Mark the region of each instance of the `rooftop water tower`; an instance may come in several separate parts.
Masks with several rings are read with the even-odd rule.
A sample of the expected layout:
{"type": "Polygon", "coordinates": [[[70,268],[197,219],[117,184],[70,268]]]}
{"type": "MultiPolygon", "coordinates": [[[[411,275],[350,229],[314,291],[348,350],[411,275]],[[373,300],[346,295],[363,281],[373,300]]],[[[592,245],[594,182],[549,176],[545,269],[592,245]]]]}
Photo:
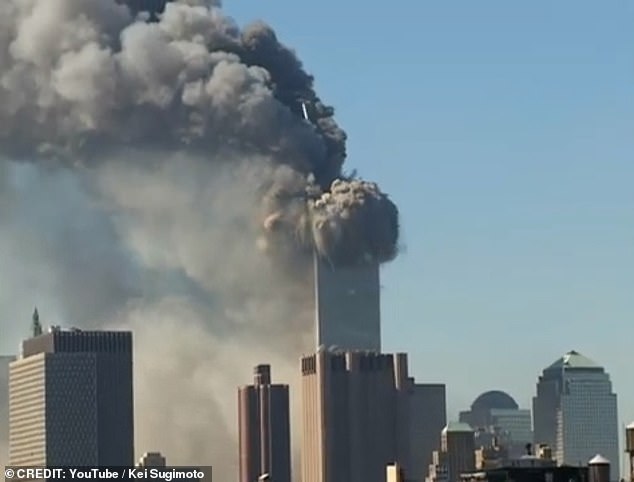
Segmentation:
{"type": "Polygon", "coordinates": [[[598,454],[588,462],[589,472],[589,482],[610,482],[610,461],[601,455],[598,454]]]}

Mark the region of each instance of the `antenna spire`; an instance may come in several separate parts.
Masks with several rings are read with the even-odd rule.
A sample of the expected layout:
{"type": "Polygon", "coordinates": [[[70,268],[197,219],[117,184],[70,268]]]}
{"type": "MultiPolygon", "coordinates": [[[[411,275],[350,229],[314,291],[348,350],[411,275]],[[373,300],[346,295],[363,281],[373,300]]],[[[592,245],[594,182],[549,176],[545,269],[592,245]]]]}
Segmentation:
{"type": "Polygon", "coordinates": [[[34,312],[32,318],[32,333],[34,337],[38,336],[42,334],[42,326],[40,322],[39,313],[37,309],[37,307],[35,307],[34,312]]]}
{"type": "Polygon", "coordinates": [[[303,116],[306,121],[310,122],[309,114],[308,113],[307,106],[305,102],[301,102],[301,104],[303,116]]]}

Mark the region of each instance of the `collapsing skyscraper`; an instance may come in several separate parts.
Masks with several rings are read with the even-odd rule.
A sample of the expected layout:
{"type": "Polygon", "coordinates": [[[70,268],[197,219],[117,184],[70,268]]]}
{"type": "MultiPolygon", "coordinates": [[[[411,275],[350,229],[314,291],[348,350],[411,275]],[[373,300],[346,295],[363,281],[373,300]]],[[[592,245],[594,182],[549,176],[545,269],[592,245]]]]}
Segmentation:
{"type": "Polygon", "coordinates": [[[357,350],[381,352],[380,314],[380,284],[379,263],[373,262],[345,267],[333,266],[328,261],[314,254],[314,270],[316,345],[327,349],[336,348],[342,350],[357,350]]]}

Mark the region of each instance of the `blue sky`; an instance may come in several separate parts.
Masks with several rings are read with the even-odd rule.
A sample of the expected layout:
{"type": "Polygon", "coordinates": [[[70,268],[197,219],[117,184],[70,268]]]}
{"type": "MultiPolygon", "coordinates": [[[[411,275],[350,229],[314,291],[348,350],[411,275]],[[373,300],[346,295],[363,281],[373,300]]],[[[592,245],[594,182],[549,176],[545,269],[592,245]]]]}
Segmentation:
{"type": "Polygon", "coordinates": [[[383,186],[399,204],[402,215],[404,254],[383,270],[383,331],[386,351],[409,351],[413,373],[421,380],[447,382],[450,416],[469,404],[482,391],[495,388],[508,390],[524,407],[529,405],[539,371],[566,351],[574,348],[607,367],[616,386],[623,423],[634,420],[634,384],[632,380],[634,323],[634,3],[625,1],[441,2],[357,2],[269,0],[225,1],[225,10],[241,23],[262,18],[274,26],[283,41],[295,48],[316,79],[320,95],[337,109],[337,119],[349,133],[349,167],[383,186]]]}

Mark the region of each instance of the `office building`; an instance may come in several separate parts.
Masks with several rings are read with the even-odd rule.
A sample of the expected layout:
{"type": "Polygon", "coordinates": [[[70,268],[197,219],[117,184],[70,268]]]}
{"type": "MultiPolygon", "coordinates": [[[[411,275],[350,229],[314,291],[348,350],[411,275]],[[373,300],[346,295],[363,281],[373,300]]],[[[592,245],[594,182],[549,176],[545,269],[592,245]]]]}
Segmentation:
{"type": "Polygon", "coordinates": [[[441,451],[447,454],[447,472],[450,482],[456,482],[460,480],[460,474],[474,470],[475,466],[475,448],[474,431],[469,425],[459,422],[450,422],[443,430],[441,434],[441,451]]]}
{"type": "Polygon", "coordinates": [[[557,461],[561,464],[581,466],[597,454],[601,454],[611,460],[619,460],[618,444],[617,397],[613,392],[610,377],[601,366],[576,351],[570,351],[543,370],[537,384],[537,393],[533,400],[534,426],[535,443],[545,443],[553,448],[557,461]]]}
{"type": "Polygon", "coordinates": [[[408,475],[409,449],[409,420],[407,360],[404,354],[392,355],[364,352],[348,352],[342,353],[320,350],[316,354],[302,357],[302,482],[385,482],[387,465],[397,463],[408,475]]]}
{"type": "Polygon", "coordinates": [[[467,423],[475,429],[487,427],[493,424],[491,413],[492,410],[498,409],[515,410],[519,409],[517,402],[508,394],[502,391],[496,390],[492,390],[481,394],[472,403],[469,411],[460,412],[459,418],[460,422],[467,423]]]}
{"type": "Polygon", "coordinates": [[[442,384],[422,384],[416,383],[410,377],[410,416],[409,420],[411,436],[410,441],[411,456],[409,469],[412,477],[416,480],[422,480],[432,460],[433,451],[440,447],[441,431],[447,425],[446,408],[446,387],[442,384]]]}
{"type": "Polygon", "coordinates": [[[74,329],[69,331],[54,327],[47,333],[35,336],[23,342],[21,356],[10,364],[9,389],[10,396],[9,411],[9,453],[10,466],[132,466],[134,462],[134,450],[132,366],[132,333],[126,332],[82,331],[74,329]]]}
{"type": "Polygon", "coordinates": [[[429,467],[427,475],[425,478],[426,482],[460,482],[460,475],[464,472],[472,472],[475,468],[475,445],[474,432],[470,425],[462,422],[449,422],[445,428],[441,431],[441,442],[440,449],[433,452],[432,457],[432,462],[429,467]]]}
{"type": "Polygon", "coordinates": [[[314,289],[316,325],[316,348],[323,347],[327,349],[381,351],[380,315],[380,282],[379,265],[375,262],[347,267],[336,267],[315,254],[313,258],[314,274],[314,289]]]}
{"type": "Polygon", "coordinates": [[[510,457],[519,457],[523,452],[527,444],[533,443],[532,422],[531,411],[527,409],[491,409],[492,425],[488,428],[493,432],[504,438],[508,452],[510,457]]]}
{"type": "Polygon", "coordinates": [[[252,482],[258,480],[261,475],[269,474],[270,480],[282,482],[291,482],[291,460],[289,406],[289,385],[271,384],[271,371],[269,365],[258,365],[254,371],[254,383],[239,389],[239,482],[252,482]]]}
{"type": "Polygon", "coordinates": [[[494,442],[503,446],[509,457],[518,457],[523,454],[526,444],[533,443],[531,411],[524,409],[520,409],[516,401],[509,395],[502,391],[495,390],[486,392],[478,396],[471,406],[469,411],[460,412],[460,421],[469,424],[476,433],[476,447],[490,448],[494,442]]]}

